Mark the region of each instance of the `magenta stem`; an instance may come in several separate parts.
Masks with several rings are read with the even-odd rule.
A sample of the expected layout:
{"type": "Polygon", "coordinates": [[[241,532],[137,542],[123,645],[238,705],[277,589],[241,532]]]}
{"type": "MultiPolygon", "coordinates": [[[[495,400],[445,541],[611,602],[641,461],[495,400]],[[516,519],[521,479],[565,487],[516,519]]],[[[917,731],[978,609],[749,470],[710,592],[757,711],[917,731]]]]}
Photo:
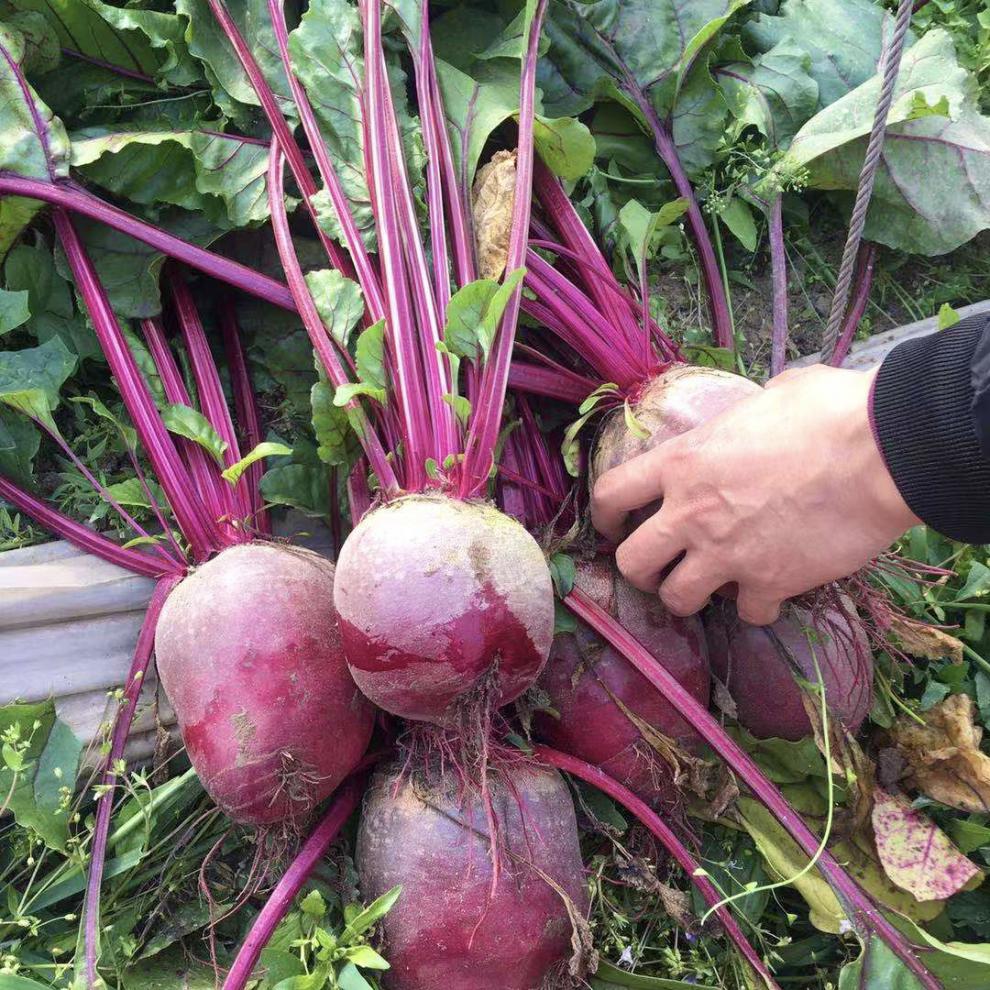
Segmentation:
{"type": "Polygon", "coordinates": [[[223,990],[245,990],[262,952],[278,925],[289,911],[295,898],[346,822],[357,806],[363,790],[362,779],[352,777],[337,790],[329,810],[309,837],[276,886],[258,915],[240,948],[223,984],[223,990]]]}
{"type": "Polygon", "coordinates": [[[770,373],[771,378],[782,372],[785,368],[789,317],[788,310],[788,284],[787,267],[782,218],[782,196],[778,193],[772,199],[769,206],[769,244],[772,274],[772,327],[770,373]]]}
{"type": "Polygon", "coordinates": [[[103,285],[67,213],[60,208],[54,212],[55,226],[78,289],[89,314],[102,349],[117,383],[131,419],[175,516],[196,560],[204,560],[222,542],[216,524],[207,515],[169,433],[164,424],[113,311],[103,285]]]}
{"type": "Polygon", "coordinates": [[[0,193],[37,199],[98,221],[206,274],[283,309],[295,311],[292,297],[285,285],[244,265],[186,241],[139,219],[107,203],[70,181],[51,182],[0,172],[0,193]]]}
{"type": "Polygon", "coordinates": [[[135,714],[137,703],[152,657],[156,627],[167,597],[183,578],[177,575],[161,579],[156,586],[146,612],[125,686],[123,698],[114,719],[109,752],[104,767],[102,785],[106,790],[98,800],[95,818],[83,910],[84,951],[88,988],[95,988],[101,985],[97,970],[100,906],[100,896],[113,803],[113,787],[117,778],[116,763],[123,758],[125,745],[135,714]]]}
{"type": "Polygon", "coordinates": [[[881,938],[928,990],[941,990],[940,984],[921,962],[909,942],[880,912],[868,897],[827,850],[819,852],[820,840],[790,805],[776,786],[768,780],[754,761],[726,732],[718,722],[647,649],[594,601],[576,587],[564,600],[568,608],[618,651],[663,694],[666,699],[743,781],[809,857],[818,856],[817,867],[849,914],[854,929],[866,938],[872,933],[881,938]]]}
{"type": "Polygon", "coordinates": [[[354,274],[350,261],[337,244],[329,238],[320,226],[313,200],[318,191],[316,184],[309,172],[304,157],[280,108],[276,97],[252,53],[251,48],[222,0],[208,0],[211,11],[231,45],[257,96],[277,142],[286,158],[310,216],[317,235],[332,265],[346,275],[354,274]]]}
{"type": "Polygon", "coordinates": [[[860,323],[865,313],[868,303],[873,280],[876,256],[876,244],[864,241],[860,249],[860,260],[857,278],[853,292],[853,297],[838,342],[828,363],[836,367],[841,366],[848,354],[860,323]]]}
{"type": "MultiPolygon", "coordinates": [[[[241,338],[233,300],[227,295],[220,303],[220,322],[237,419],[241,427],[248,451],[252,450],[264,440],[257,400],[241,338]]],[[[262,461],[256,461],[244,473],[237,485],[245,487],[249,499],[253,524],[262,535],[271,536],[271,520],[260,491],[260,484],[264,469],[262,461]]]]}
{"type": "MultiPolygon", "coordinates": [[[[325,370],[331,384],[337,389],[351,381],[341,364],[307,286],[293,243],[284,201],[283,168],[283,157],[277,142],[272,142],[268,175],[268,189],[271,207],[272,224],[277,248],[289,285],[311,342],[325,370]]],[[[375,432],[359,400],[353,399],[346,405],[358,437],[383,490],[390,495],[396,493],[400,486],[380,440],[375,432]]]]}
{"type": "Polygon", "coordinates": [[[65,515],[43,500],[21,488],[8,479],[0,476],[0,496],[52,532],[95,556],[135,573],[150,577],[159,578],[185,568],[184,564],[170,563],[133,548],[125,548],[65,515]]]}
{"type": "Polygon", "coordinates": [[[670,827],[661,819],[659,815],[635,794],[596,766],[544,745],[536,745],[534,749],[535,757],[590,784],[620,803],[650,831],[685,872],[708,906],[713,909],[729,937],[755,972],[770,989],[779,990],[778,985],[758,954],[749,942],[731,912],[722,904],[723,898],[707,876],[699,874],[699,863],[670,827]]]}

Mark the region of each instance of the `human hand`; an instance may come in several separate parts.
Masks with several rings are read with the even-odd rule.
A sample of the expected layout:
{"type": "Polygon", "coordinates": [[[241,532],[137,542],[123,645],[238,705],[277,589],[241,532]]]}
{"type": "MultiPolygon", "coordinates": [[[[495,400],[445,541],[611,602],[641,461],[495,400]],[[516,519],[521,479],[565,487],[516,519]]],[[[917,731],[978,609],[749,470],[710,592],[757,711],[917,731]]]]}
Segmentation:
{"type": "Polygon", "coordinates": [[[774,622],[784,600],[854,572],[890,545],[909,527],[919,522],[901,498],[873,437],[869,415],[869,394],[876,371],[867,374],[819,365],[779,375],[761,392],[743,400],[698,428],[680,435],[602,475],[594,486],[591,504],[592,521],[600,533],[618,543],[617,564],[628,581],[640,590],[657,592],[673,614],[688,615],[701,609],[717,589],[734,582],[738,587],[737,608],[743,621],[760,625],[774,622]],[[623,540],[627,514],[662,497],[662,508],[623,540]]]}

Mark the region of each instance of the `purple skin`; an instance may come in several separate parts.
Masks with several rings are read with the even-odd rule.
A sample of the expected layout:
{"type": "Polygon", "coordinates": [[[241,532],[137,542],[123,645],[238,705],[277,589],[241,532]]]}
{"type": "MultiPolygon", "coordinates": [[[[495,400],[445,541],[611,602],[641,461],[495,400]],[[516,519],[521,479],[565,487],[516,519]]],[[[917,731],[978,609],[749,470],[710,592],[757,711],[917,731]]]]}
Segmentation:
{"type": "MultiPolygon", "coordinates": [[[[770,627],[751,626],[740,621],[731,602],[718,602],[706,616],[705,623],[713,672],[725,683],[736,705],[738,722],[757,738],[780,738],[795,741],[812,734],[812,726],[803,701],[804,693],[793,675],[789,654],[804,679],[816,685],[815,658],[821,671],[830,719],[838,719],[852,733],[858,732],[872,705],[873,664],[869,641],[857,617],[852,622],[836,608],[827,609],[821,618],[814,619],[807,610],[794,607],[770,627]]],[[[852,605],[846,601],[843,608],[852,613],[852,605]]],[[[815,694],[810,695],[816,705],[821,703],[815,694]]]]}
{"type": "MultiPolygon", "coordinates": [[[[699,752],[703,741],[656,689],[618,653],[582,624],[576,633],[557,635],[549,662],[540,682],[559,718],[543,712],[535,718],[535,735],[542,741],[593,764],[630,789],[650,804],[659,805],[677,801],[671,767],[652,747],[620,705],[689,752],[699,752]]],[[[707,650],[701,622],[695,617],[683,620],[667,613],[657,598],[634,589],[621,578],[610,561],[600,558],[578,565],[576,585],[622,623],[703,706],[709,704],[710,678],[707,650]]]]}
{"type": "Polygon", "coordinates": [[[490,793],[500,831],[500,875],[493,893],[491,847],[482,797],[475,791],[466,791],[450,776],[436,784],[417,774],[399,776],[395,771],[378,777],[366,797],[358,836],[356,857],[363,898],[368,901],[401,884],[401,897],[382,923],[383,951],[393,967],[383,976],[387,990],[539,990],[570,955],[572,927],[564,901],[543,875],[558,884],[583,916],[588,908],[574,809],[568,788],[557,772],[522,763],[503,774],[490,775],[490,793]]]}
{"type": "Polygon", "coordinates": [[[410,495],[389,503],[368,513],[346,540],[338,559],[334,601],[339,615],[344,648],[353,678],[367,697],[380,707],[403,718],[445,724],[454,720],[459,704],[488,691],[497,707],[518,698],[538,677],[551,648],[554,623],[554,605],[551,579],[542,549],[520,524],[486,503],[458,501],[439,495],[410,495]]]}
{"type": "Polygon", "coordinates": [[[261,542],[233,546],[192,572],[167,600],[155,635],[157,666],[163,687],[174,708],[189,757],[206,790],[229,817],[242,824],[263,825],[284,821],[299,822],[337,787],[365,753],[373,729],[374,712],[347,672],[333,604],[334,565],[309,551],[261,542]]]}

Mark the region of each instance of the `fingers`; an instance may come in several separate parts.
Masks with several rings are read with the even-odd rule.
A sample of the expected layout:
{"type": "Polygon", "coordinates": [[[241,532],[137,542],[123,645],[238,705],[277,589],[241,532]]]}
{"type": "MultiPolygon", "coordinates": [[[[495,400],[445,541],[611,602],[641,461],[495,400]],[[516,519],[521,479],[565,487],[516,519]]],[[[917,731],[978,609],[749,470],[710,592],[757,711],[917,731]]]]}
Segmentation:
{"type": "Polygon", "coordinates": [[[607,538],[617,543],[622,539],[626,518],[629,512],[647,505],[661,497],[664,489],[664,463],[666,456],[661,445],[622,464],[607,472],[598,479],[593,489],[590,507],[592,522],[596,530],[607,538]]]}
{"type": "Polygon", "coordinates": [[[741,585],[737,598],[737,611],[739,616],[743,621],[752,625],[770,625],[779,618],[782,600],[753,591],[741,585]]]}
{"type": "Polygon", "coordinates": [[[660,597],[667,609],[672,613],[679,616],[687,616],[696,613],[707,605],[713,593],[723,585],[726,576],[711,566],[711,561],[696,551],[689,551],[684,559],[661,584],[659,591],[660,597]]]}
{"type": "Polygon", "coordinates": [[[616,563],[626,580],[635,587],[646,592],[655,592],[659,586],[661,575],[670,562],[685,550],[685,544],[668,525],[665,513],[661,509],[632,533],[616,550],[616,563]]]}

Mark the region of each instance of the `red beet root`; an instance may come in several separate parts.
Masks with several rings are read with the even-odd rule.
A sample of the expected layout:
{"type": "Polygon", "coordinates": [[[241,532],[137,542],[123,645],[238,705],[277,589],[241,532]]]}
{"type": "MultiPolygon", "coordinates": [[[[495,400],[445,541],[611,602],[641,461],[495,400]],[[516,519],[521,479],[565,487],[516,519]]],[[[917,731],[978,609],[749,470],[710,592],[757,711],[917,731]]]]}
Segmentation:
{"type": "Polygon", "coordinates": [[[858,731],[872,704],[873,662],[868,639],[850,603],[845,602],[842,610],[832,608],[813,618],[809,610],[794,608],[768,628],[742,623],[730,602],[716,604],[705,618],[713,672],[725,683],[736,705],[738,721],[757,738],[804,739],[813,729],[802,699],[803,691],[791,672],[796,668],[799,676],[816,685],[815,659],[821,672],[830,719],[839,719],[850,732],[858,731]]]}
{"type": "MultiPolygon", "coordinates": [[[[651,803],[667,802],[674,797],[671,766],[651,748],[634,719],[641,720],[689,750],[698,750],[702,741],[661,694],[611,647],[582,625],[575,634],[559,634],[555,639],[550,660],[539,682],[560,718],[540,713],[534,726],[539,739],[595,765],[651,803]]],[[[610,562],[602,558],[578,565],[576,585],[621,622],[702,704],[708,704],[710,684],[707,650],[701,623],[697,618],[681,619],[666,613],[656,596],[646,595],[624,582],[610,562]]]]}
{"type": "Polygon", "coordinates": [[[332,602],[334,566],[308,550],[252,542],[230,548],[197,569],[167,598],[156,633],[157,668],[164,688],[174,708],[189,757],[207,791],[234,821],[257,825],[301,818],[334,790],[363,755],[373,730],[373,711],[348,674],[332,602]]]}
{"type": "Polygon", "coordinates": [[[553,634],[554,608],[551,580],[542,549],[520,524],[486,503],[458,501],[441,496],[411,494],[368,513],[344,544],[336,567],[335,598],[347,660],[357,685],[376,705],[404,718],[442,723],[450,720],[459,703],[479,694],[500,706],[518,697],[535,681],[548,656],[553,634]]]}
{"type": "Polygon", "coordinates": [[[493,894],[491,848],[483,801],[477,792],[464,793],[452,780],[430,781],[424,773],[398,778],[395,773],[379,776],[366,799],[358,835],[357,860],[363,898],[370,900],[401,884],[403,894],[383,922],[384,951],[393,968],[384,976],[388,990],[539,990],[570,955],[572,926],[565,901],[546,878],[558,885],[582,915],[588,910],[574,811],[568,788],[558,773],[520,764],[507,777],[492,773],[490,791],[500,832],[500,875],[493,894]]]}

